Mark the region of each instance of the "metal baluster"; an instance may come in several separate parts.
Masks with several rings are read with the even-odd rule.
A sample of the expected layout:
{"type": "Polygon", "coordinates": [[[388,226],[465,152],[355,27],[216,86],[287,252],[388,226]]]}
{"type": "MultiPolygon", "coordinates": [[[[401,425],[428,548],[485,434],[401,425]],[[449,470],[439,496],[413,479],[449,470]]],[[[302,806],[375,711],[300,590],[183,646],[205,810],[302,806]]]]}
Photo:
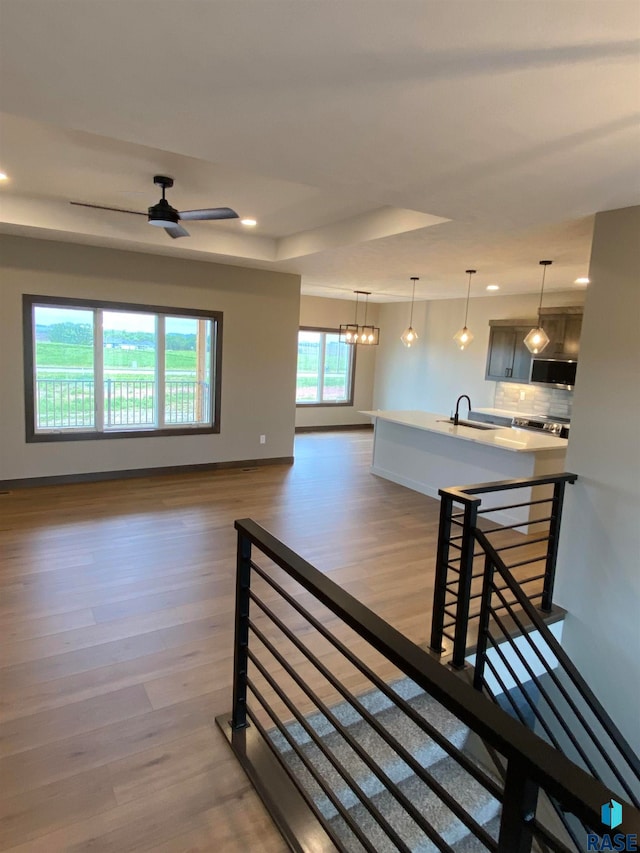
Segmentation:
{"type": "Polygon", "coordinates": [[[544,612],[549,612],[552,608],[556,566],[559,542],[559,536],[563,507],[565,488],[565,481],[555,483],[552,505],[551,519],[549,529],[549,536],[545,568],[545,573],[542,598],[540,608],[544,612]]]}
{"type": "Polygon", "coordinates": [[[447,495],[442,495],[441,500],[437,549],[432,616],[432,627],[430,648],[439,653],[443,651],[444,608],[446,599],[450,536],[451,532],[451,516],[453,509],[453,499],[447,495]]]}
{"type": "Polygon", "coordinates": [[[473,568],[475,541],[473,531],[477,522],[477,503],[465,503],[460,562],[460,570],[453,656],[450,665],[455,669],[462,669],[465,665],[465,660],[473,568]]]}
{"type": "Polygon", "coordinates": [[[473,687],[481,691],[483,686],[488,634],[491,611],[491,603],[493,588],[494,566],[488,553],[485,557],[481,604],[475,660],[473,687]]]}

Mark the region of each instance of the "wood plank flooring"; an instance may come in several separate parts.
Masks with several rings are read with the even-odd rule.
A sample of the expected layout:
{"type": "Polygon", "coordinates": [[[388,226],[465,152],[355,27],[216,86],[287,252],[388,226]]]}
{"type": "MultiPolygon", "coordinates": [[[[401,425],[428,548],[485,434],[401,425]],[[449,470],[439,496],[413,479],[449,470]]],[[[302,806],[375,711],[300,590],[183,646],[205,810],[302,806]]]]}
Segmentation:
{"type": "MultiPolygon", "coordinates": [[[[426,645],[429,633],[439,503],[369,474],[372,434],[365,432],[303,434],[296,438],[295,465],[19,490],[0,496],[0,623],[2,643],[0,654],[0,850],[21,853],[163,851],[276,852],[286,848],[213,720],[231,707],[235,543],[234,518],[252,517],[415,642],[426,645]]],[[[294,626],[301,635],[308,629],[300,617],[294,626]]]]}

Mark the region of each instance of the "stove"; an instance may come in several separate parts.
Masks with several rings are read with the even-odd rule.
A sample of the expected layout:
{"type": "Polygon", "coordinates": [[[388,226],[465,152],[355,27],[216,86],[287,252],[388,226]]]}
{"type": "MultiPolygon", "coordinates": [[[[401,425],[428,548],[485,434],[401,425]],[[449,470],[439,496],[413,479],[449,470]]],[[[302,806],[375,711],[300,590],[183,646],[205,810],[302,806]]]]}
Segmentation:
{"type": "Polygon", "coordinates": [[[512,423],[513,427],[535,431],[539,431],[546,432],[557,437],[565,438],[569,438],[570,419],[562,417],[535,416],[535,418],[529,417],[514,417],[512,423]]]}

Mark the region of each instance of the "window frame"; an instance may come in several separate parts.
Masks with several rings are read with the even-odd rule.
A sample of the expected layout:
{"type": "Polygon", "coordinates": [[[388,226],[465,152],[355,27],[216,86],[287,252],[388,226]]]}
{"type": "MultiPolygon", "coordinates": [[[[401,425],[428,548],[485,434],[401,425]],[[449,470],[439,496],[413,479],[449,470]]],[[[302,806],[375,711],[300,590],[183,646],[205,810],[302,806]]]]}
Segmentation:
{"type": "MultiPolygon", "coordinates": [[[[220,433],[221,411],[223,312],[198,309],[190,309],[134,303],[28,294],[23,294],[23,348],[26,443],[162,437],[220,433]],[[36,431],[35,416],[35,331],[33,319],[33,307],[40,305],[105,310],[207,319],[213,321],[212,336],[215,340],[211,350],[211,364],[212,384],[211,389],[212,423],[205,425],[158,427],[141,426],[134,429],[99,431],[95,429],[72,428],[68,430],[45,432],[36,431]]],[[[161,357],[165,357],[164,349],[161,357]]],[[[94,377],[96,367],[94,362],[94,377]]]]}
{"type": "MultiPolygon", "coordinates": [[[[357,350],[355,345],[352,345],[351,366],[349,381],[349,396],[348,400],[342,401],[324,401],[304,403],[296,401],[296,408],[307,409],[307,408],[340,407],[353,407],[354,403],[355,376],[356,368],[356,356],[357,350]]],[[[339,329],[331,327],[321,327],[302,325],[298,327],[298,332],[305,331],[339,335],[339,329]]],[[[323,367],[324,365],[324,353],[326,349],[326,344],[323,350],[323,367]]],[[[296,370],[296,393],[297,391],[297,368],[296,370]]],[[[297,367],[297,354],[296,356],[296,369],[297,367]]],[[[326,342],[326,337],[322,339],[326,342]]]]}

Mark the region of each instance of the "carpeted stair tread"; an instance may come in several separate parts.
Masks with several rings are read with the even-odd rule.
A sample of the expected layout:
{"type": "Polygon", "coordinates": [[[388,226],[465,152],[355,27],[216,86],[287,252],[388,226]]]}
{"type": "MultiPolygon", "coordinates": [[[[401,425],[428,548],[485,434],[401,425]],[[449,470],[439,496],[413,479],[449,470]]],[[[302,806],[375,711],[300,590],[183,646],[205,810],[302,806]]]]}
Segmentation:
{"type": "MultiPolygon", "coordinates": [[[[426,820],[457,853],[469,853],[486,849],[478,839],[469,835],[468,829],[446,806],[437,795],[415,776],[411,776],[399,784],[400,789],[416,807],[426,820]]],[[[446,758],[430,767],[430,771],[460,805],[481,825],[489,824],[498,816],[500,804],[478,783],[473,779],[451,758],[446,758]]],[[[435,853],[439,847],[428,838],[387,790],[373,797],[373,802],[414,853],[435,853]]],[[[398,849],[363,805],[359,804],[350,809],[350,815],[379,853],[391,853],[398,849]]],[[[346,825],[341,816],[335,815],[329,822],[347,850],[357,853],[362,847],[346,825]]]]}
{"type": "MultiPolygon", "coordinates": [[[[453,849],[458,853],[481,853],[488,850],[475,835],[468,834],[465,838],[453,845],[453,849]]],[[[498,840],[500,827],[500,815],[498,815],[482,827],[497,841],[498,840]]]]}
{"type": "MultiPolygon", "coordinates": [[[[368,692],[358,696],[358,700],[369,713],[376,714],[397,707],[394,702],[378,689],[374,689],[368,692]]],[[[345,726],[351,726],[361,722],[363,718],[357,710],[347,701],[342,701],[330,708],[332,712],[340,723],[345,726]]],[[[425,695],[423,690],[409,678],[403,678],[389,685],[402,699],[411,700],[421,695],[429,702],[436,702],[425,695]]],[[[320,737],[324,737],[336,731],[334,725],[319,711],[309,715],[305,719],[308,724],[320,737]]],[[[310,737],[299,722],[287,723],[287,730],[297,744],[303,744],[310,741],[310,737]]],[[[270,736],[278,748],[283,753],[291,749],[285,738],[277,731],[273,731],[270,736]]]]}
{"type": "MultiPolygon", "coordinates": [[[[445,758],[446,752],[396,706],[388,702],[378,705],[383,708],[375,717],[404,747],[407,751],[423,768],[445,758]]],[[[389,777],[396,784],[412,775],[413,770],[366,721],[359,717],[359,721],[348,726],[349,732],[364,750],[389,777]]],[[[348,773],[368,797],[384,791],[385,786],[336,730],[332,729],[330,733],[322,737],[323,745],[337,758],[348,773]]],[[[302,751],[338,798],[348,808],[359,803],[358,796],[343,777],[301,727],[289,732],[299,742],[301,729],[306,739],[300,744],[302,751]]],[[[459,721],[432,698],[422,693],[408,699],[408,703],[459,749],[463,747],[468,734],[467,729],[459,721]]],[[[288,763],[312,795],[324,815],[330,817],[335,814],[335,808],[304,767],[303,763],[288,745],[283,753],[288,763]]],[[[285,741],[279,733],[278,738],[285,741]]]]}

